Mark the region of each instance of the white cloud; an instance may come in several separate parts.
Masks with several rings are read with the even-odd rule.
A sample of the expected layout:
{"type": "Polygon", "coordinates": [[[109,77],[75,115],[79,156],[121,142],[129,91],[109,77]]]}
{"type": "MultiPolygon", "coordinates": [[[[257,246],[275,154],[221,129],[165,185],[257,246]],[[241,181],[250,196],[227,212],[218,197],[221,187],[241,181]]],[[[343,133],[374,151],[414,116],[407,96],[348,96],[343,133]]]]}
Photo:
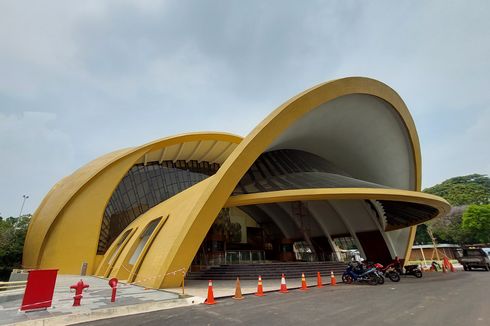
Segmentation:
{"type": "Polygon", "coordinates": [[[29,211],[33,211],[49,188],[61,177],[100,155],[119,148],[140,144],[150,140],[186,131],[217,130],[245,135],[272,110],[297,93],[317,83],[350,75],[364,75],[379,79],[398,91],[413,114],[422,142],[425,187],[458,174],[490,172],[487,148],[490,94],[487,89],[490,82],[490,23],[486,14],[490,6],[487,1],[455,2],[372,1],[368,3],[339,1],[284,2],[162,1],[98,1],[67,2],[58,0],[47,2],[0,1],[0,125],[1,183],[12,185],[0,190],[0,213],[16,215],[22,193],[31,192],[29,211]],[[472,152],[472,146],[477,146],[483,150],[472,152]]]}

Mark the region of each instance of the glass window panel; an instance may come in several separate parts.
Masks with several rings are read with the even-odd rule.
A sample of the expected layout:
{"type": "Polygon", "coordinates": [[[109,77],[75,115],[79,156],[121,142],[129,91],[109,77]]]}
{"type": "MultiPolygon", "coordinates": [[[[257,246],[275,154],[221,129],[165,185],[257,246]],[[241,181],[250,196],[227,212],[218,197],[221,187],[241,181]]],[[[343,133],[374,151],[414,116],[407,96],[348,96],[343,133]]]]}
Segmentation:
{"type": "Polygon", "coordinates": [[[150,237],[153,232],[161,219],[162,218],[157,218],[149,223],[144,232],[141,234],[139,243],[130,259],[128,263],[132,265],[134,265],[135,264],[143,249],[150,237]]]}
{"type": "Polygon", "coordinates": [[[182,161],[178,161],[179,168],[171,161],[163,161],[161,165],[157,162],[153,162],[146,165],[141,164],[133,166],[122,180],[115,190],[105,210],[103,220],[103,226],[99,239],[98,254],[103,254],[122,230],[138,216],[152,207],[195,184],[214,174],[219,165],[210,165],[209,162],[200,162],[194,161],[188,162],[182,161]]]}

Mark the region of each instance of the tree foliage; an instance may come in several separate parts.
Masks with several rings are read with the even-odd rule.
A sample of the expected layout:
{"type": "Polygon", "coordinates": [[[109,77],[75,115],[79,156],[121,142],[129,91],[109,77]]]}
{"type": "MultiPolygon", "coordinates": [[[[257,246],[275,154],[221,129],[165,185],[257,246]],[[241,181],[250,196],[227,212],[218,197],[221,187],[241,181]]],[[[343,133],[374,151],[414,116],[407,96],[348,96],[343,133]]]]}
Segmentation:
{"type": "Polygon", "coordinates": [[[18,218],[10,217],[5,219],[0,216],[0,269],[9,269],[16,268],[21,266],[23,249],[26,234],[30,218],[30,215],[25,215],[18,218]]]}
{"type": "Polygon", "coordinates": [[[490,243],[490,205],[471,205],[465,212],[462,219],[462,229],[467,232],[469,232],[477,243],[490,243]]]}
{"type": "Polygon", "coordinates": [[[424,244],[431,243],[431,239],[427,231],[427,224],[424,223],[417,226],[417,229],[415,238],[414,243],[417,244],[424,244]]]}
{"type": "Polygon", "coordinates": [[[435,220],[428,222],[431,227],[434,235],[438,242],[443,243],[457,243],[462,244],[475,243],[475,239],[472,233],[468,230],[463,229],[462,226],[463,215],[466,210],[468,206],[458,206],[453,208],[449,214],[435,220]]]}
{"type": "Polygon", "coordinates": [[[465,176],[461,176],[448,179],[441,183],[429,188],[424,189],[424,192],[445,198],[451,205],[456,206],[470,205],[474,204],[481,205],[490,204],[490,178],[485,175],[477,174],[472,174],[465,176]]]}
{"type": "MultiPolygon", "coordinates": [[[[430,243],[431,240],[427,233],[427,227],[430,226],[436,239],[438,242],[468,244],[482,242],[484,230],[480,233],[476,232],[478,228],[475,223],[471,224],[476,227],[463,226],[464,214],[469,205],[480,206],[484,206],[490,204],[490,178],[485,175],[477,174],[471,174],[472,175],[454,177],[430,188],[424,189],[424,192],[443,197],[454,207],[449,214],[440,218],[418,226],[416,236],[415,243],[430,243]]],[[[476,211],[475,216],[481,212],[481,210],[476,211]]],[[[490,235],[490,226],[486,232],[490,235]]],[[[484,226],[482,224],[479,230],[483,230],[484,226]]]]}

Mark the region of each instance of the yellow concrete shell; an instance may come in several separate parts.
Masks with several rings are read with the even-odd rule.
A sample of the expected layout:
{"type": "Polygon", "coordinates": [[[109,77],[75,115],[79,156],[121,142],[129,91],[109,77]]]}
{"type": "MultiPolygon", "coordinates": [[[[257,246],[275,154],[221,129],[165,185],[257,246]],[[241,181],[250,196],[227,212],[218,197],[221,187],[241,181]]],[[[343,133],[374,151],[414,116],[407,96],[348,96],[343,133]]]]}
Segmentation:
{"type": "MultiPolygon", "coordinates": [[[[104,210],[113,192],[128,170],[139,160],[147,154],[158,150],[182,145],[187,143],[208,142],[210,146],[200,146],[205,152],[210,152],[210,148],[218,143],[231,144],[235,146],[241,141],[241,137],[225,133],[191,133],[165,138],[137,147],[120,150],[103,156],[89,163],[56,184],[46,196],[34,214],[30,223],[24,247],[23,264],[24,268],[59,268],[61,273],[79,274],[82,261],[88,263],[88,273],[93,273],[98,262],[96,254],[99,235],[104,210]]],[[[223,148],[217,148],[219,152],[213,153],[215,157],[222,154],[223,148]]]]}
{"type": "Polygon", "coordinates": [[[364,188],[314,188],[312,189],[300,189],[277,191],[273,191],[233,196],[229,198],[224,207],[233,207],[272,203],[298,201],[330,200],[347,199],[361,199],[384,200],[407,202],[423,204],[431,206],[437,209],[440,214],[447,214],[450,210],[450,206],[439,197],[434,195],[413,191],[394,189],[364,188]]]}
{"type": "MultiPolygon", "coordinates": [[[[216,174],[155,206],[134,220],[110,246],[103,258],[95,255],[103,210],[118,183],[136,161],[142,162],[145,153],[150,153],[156,145],[146,145],[135,149],[118,152],[79,177],[84,181],[74,182],[68,195],[59,194],[55,188],[47,196],[36,213],[29,231],[25,249],[25,264],[38,267],[58,267],[64,272],[77,273],[82,260],[89,262],[89,273],[107,277],[114,277],[154,288],[176,287],[180,284],[199,247],[222,207],[259,203],[298,200],[350,199],[355,198],[406,201],[424,204],[436,208],[441,216],[450,208],[447,202],[438,197],[419,193],[421,181],[421,167],[420,146],[415,126],[407,108],[398,94],[386,85],[373,79],[358,77],[351,77],[320,84],[294,97],[279,107],[266,118],[243,140],[235,136],[219,134],[230,142],[238,144],[226,158],[216,174]],[[290,126],[308,113],[321,105],[343,96],[351,94],[366,94],[382,99],[395,109],[406,129],[412,149],[415,184],[413,191],[403,190],[353,188],[338,189],[302,189],[229,197],[242,177],[259,156],[290,126]],[[136,261],[130,262],[148,224],[155,219],[159,221],[136,261]],[[64,202],[51,209],[48,204],[53,201],[47,197],[60,199],[64,202]],[[62,247],[66,241],[81,245],[70,244],[70,249],[62,247]],[[65,235],[66,230],[79,230],[65,235]],[[80,231],[85,227],[91,231],[80,231]],[[73,254],[73,250],[82,252],[73,254]],[[123,239],[125,233],[130,234],[123,239]]],[[[410,248],[415,232],[414,226],[406,246],[410,248]]],[[[177,143],[184,140],[170,138],[165,141],[177,143]]],[[[195,135],[185,135],[180,137],[203,137],[195,135]]],[[[206,137],[218,137],[217,133],[206,137]]]]}
{"type": "MultiPolygon", "coordinates": [[[[187,270],[204,237],[221,208],[237,199],[229,197],[238,182],[261,153],[290,125],[308,112],[322,104],[344,95],[357,93],[374,95],[390,103],[401,117],[408,131],[413,149],[416,178],[416,191],[420,189],[420,177],[421,164],[419,143],[415,127],[407,108],[399,96],[389,87],[372,79],[360,78],[348,78],[322,84],[302,93],[280,106],[263,121],[241,142],[215,175],[160,204],[151,209],[129,225],[128,229],[139,228],[139,232],[148,223],[157,216],[169,215],[164,227],[158,232],[152,244],[155,249],[146,251],[146,256],[140,266],[129,266],[128,261],[133,251],[128,245],[120,255],[127,258],[118,260],[114,267],[112,274],[104,276],[116,276],[124,278],[130,274],[134,276],[129,280],[151,287],[170,287],[179,285],[183,277],[180,271],[187,270]],[[137,276],[133,271],[138,268],[137,276]]],[[[393,198],[410,201],[417,197],[417,201],[429,205],[436,203],[440,214],[446,212],[449,206],[445,201],[439,198],[407,191],[395,191],[390,194],[383,189],[377,195],[373,189],[363,189],[359,196],[372,194],[370,198],[393,198]]],[[[337,198],[351,198],[352,194],[340,189],[303,190],[312,196],[317,192],[332,193],[337,192],[337,198]]],[[[255,194],[248,197],[273,196],[274,194],[255,194]]],[[[274,200],[281,200],[281,196],[277,196],[274,200]]],[[[295,198],[284,196],[285,200],[295,198]]]]}

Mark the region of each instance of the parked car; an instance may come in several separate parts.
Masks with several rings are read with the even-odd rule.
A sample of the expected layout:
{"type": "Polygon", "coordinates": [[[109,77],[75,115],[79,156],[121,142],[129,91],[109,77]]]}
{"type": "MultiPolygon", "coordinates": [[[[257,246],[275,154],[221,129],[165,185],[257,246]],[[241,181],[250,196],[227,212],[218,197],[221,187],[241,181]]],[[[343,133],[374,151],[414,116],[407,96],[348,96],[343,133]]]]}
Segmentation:
{"type": "Polygon", "coordinates": [[[465,271],[469,271],[473,268],[481,268],[487,271],[490,271],[490,260],[489,255],[486,251],[481,248],[470,247],[468,248],[463,248],[462,254],[458,259],[459,263],[464,266],[463,267],[465,271]]]}

